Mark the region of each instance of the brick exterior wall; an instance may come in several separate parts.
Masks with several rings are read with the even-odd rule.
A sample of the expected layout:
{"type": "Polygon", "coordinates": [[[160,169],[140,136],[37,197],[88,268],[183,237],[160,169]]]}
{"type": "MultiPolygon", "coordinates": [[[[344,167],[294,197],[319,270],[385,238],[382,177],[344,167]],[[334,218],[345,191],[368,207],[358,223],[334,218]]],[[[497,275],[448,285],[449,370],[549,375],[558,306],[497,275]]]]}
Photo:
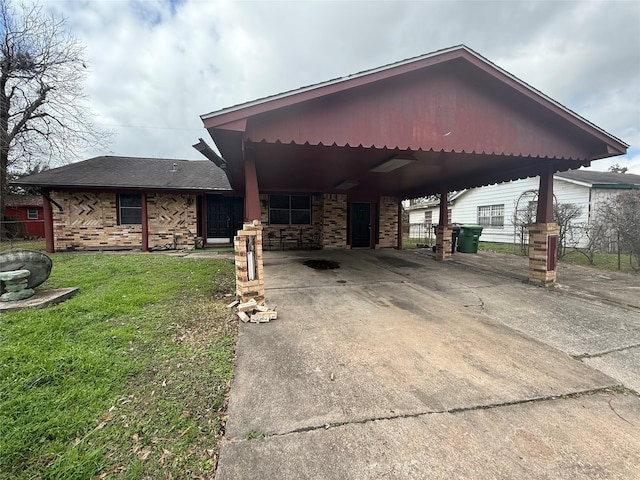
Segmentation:
{"type": "Polygon", "coordinates": [[[148,236],[149,248],[171,244],[176,234],[177,249],[194,248],[194,238],[197,228],[196,197],[191,194],[147,194],[148,236]]]}
{"type": "MultiPolygon", "coordinates": [[[[56,251],[73,250],[92,250],[120,248],[142,248],[142,225],[118,225],[118,219],[116,199],[118,194],[111,192],[75,192],[55,191],[50,193],[52,199],[63,207],[61,212],[55,204],[52,206],[53,220],[54,245],[56,251]]],[[[173,243],[173,235],[178,235],[178,248],[193,248],[193,237],[188,231],[196,232],[196,218],[195,195],[187,194],[147,194],[147,200],[149,247],[160,246],[173,243]]]]}
{"type": "Polygon", "coordinates": [[[321,235],[323,248],[347,248],[347,194],[324,194],[322,197],[322,228],[321,235]]]}
{"type": "Polygon", "coordinates": [[[379,211],[379,241],[375,248],[382,248],[397,247],[398,233],[398,198],[394,197],[388,197],[384,196],[380,198],[379,211]]]}
{"type": "Polygon", "coordinates": [[[347,196],[342,194],[328,194],[312,195],[312,225],[287,225],[269,224],[268,204],[269,200],[269,195],[263,193],[260,197],[261,209],[261,219],[263,227],[263,243],[266,250],[289,249],[300,248],[304,249],[315,248],[347,248],[347,196]]]}

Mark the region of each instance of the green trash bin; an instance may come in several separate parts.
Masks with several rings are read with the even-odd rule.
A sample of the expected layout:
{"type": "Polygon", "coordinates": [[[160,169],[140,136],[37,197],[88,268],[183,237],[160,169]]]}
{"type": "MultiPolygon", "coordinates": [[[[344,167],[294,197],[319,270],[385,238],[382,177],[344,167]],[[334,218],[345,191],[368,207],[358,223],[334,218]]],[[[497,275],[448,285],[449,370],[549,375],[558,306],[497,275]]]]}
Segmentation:
{"type": "Polygon", "coordinates": [[[478,249],[479,238],[482,232],[483,227],[479,225],[462,225],[458,239],[458,251],[462,253],[477,253],[478,249]]]}

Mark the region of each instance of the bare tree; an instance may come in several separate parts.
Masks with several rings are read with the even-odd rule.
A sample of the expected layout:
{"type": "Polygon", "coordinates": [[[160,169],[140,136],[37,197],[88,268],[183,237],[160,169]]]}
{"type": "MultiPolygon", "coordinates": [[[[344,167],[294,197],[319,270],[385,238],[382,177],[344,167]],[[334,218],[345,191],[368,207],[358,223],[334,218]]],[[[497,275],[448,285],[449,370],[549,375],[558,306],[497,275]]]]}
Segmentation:
{"type": "Polygon", "coordinates": [[[558,258],[563,258],[565,254],[569,239],[573,234],[572,229],[575,229],[574,221],[581,216],[583,212],[583,208],[573,203],[554,203],[553,208],[553,214],[554,220],[559,226],[558,250],[557,254],[558,258]]]}
{"type": "Polygon", "coordinates": [[[640,191],[634,190],[621,193],[605,204],[602,208],[602,215],[611,230],[616,234],[619,245],[618,249],[629,253],[629,258],[631,266],[635,271],[640,271],[640,191]]]}
{"type": "Polygon", "coordinates": [[[91,121],[91,113],[86,105],[81,83],[86,75],[86,65],[83,59],[83,46],[67,31],[65,19],[46,14],[40,5],[21,4],[18,11],[9,0],[0,0],[0,213],[4,211],[4,199],[7,189],[9,171],[61,163],[77,158],[82,149],[90,145],[105,146],[109,133],[98,130],[91,121]]]}

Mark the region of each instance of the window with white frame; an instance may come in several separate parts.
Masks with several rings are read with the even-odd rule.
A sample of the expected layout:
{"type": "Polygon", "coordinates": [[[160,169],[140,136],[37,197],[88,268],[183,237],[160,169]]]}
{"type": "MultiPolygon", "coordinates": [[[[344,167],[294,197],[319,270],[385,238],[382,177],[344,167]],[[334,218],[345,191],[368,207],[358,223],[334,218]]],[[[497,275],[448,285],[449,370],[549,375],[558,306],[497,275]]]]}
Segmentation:
{"type": "Polygon", "coordinates": [[[478,224],[480,225],[498,227],[504,227],[504,204],[498,205],[478,206],[478,224]]]}
{"type": "Polygon", "coordinates": [[[269,195],[269,224],[292,225],[307,225],[311,224],[311,197],[307,195],[269,195]]]}
{"type": "Polygon", "coordinates": [[[140,194],[128,194],[120,193],[117,198],[118,202],[118,223],[121,225],[134,225],[142,223],[142,202],[140,194]]]}
{"type": "Polygon", "coordinates": [[[27,219],[30,220],[37,220],[38,218],[38,210],[36,209],[28,209],[27,212],[27,219]]]}
{"type": "Polygon", "coordinates": [[[433,212],[431,211],[425,211],[424,216],[424,223],[427,224],[432,224],[433,222],[433,212]]]}

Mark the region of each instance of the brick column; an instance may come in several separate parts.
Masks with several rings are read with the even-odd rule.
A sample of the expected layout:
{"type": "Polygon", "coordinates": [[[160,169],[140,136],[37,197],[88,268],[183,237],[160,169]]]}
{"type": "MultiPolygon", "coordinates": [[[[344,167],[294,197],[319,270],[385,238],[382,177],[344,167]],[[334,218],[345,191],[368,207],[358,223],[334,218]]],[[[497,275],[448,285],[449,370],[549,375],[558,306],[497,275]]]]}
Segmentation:
{"type": "Polygon", "coordinates": [[[559,231],[559,226],[554,223],[537,223],[529,226],[529,281],[546,285],[555,283],[556,279],[556,254],[559,231]]]}
{"type": "Polygon", "coordinates": [[[451,238],[452,230],[449,226],[441,225],[436,226],[436,244],[435,259],[441,261],[451,260],[451,238]]]}
{"type": "Polygon", "coordinates": [[[236,284],[236,295],[240,296],[243,302],[247,302],[251,297],[258,301],[264,300],[265,293],[264,282],[262,235],[263,227],[258,219],[252,222],[244,224],[243,229],[237,232],[237,236],[234,237],[235,260],[236,284]],[[248,256],[249,252],[253,252],[254,263],[255,267],[254,272],[249,271],[249,263],[248,256]],[[249,278],[253,276],[253,280],[249,278]]]}

